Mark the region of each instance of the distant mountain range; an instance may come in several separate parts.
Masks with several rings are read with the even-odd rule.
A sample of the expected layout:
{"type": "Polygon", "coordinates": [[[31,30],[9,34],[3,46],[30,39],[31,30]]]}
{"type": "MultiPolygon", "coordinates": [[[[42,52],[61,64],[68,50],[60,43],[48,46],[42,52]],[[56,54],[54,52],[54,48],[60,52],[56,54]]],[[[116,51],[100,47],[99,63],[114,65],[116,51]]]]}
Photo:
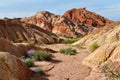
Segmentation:
{"type": "Polygon", "coordinates": [[[16,42],[18,40],[25,40],[29,41],[30,39],[34,39],[34,40],[43,42],[44,43],[50,43],[59,42],[58,38],[56,38],[60,36],[67,37],[79,37],[84,36],[90,32],[95,28],[103,27],[104,26],[108,24],[112,23],[112,21],[105,18],[93,12],[88,11],[84,8],[81,8],[77,9],[73,9],[66,11],[64,15],[56,15],[47,11],[38,12],[38,13],[30,17],[22,18],[10,19],[6,18],[2,20],[1,18],[0,23],[0,37],[2,37],[11,41],[16,42]]]}

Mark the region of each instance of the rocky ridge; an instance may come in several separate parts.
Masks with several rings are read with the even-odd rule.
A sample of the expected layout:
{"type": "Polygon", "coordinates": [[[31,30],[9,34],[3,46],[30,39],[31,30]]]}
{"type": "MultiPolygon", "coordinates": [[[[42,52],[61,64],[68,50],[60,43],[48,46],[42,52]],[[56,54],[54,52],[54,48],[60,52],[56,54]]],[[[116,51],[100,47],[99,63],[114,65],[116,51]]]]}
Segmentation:
{"type": "Polygon", "coordinates": [[[54,43],[59,42],[59,40],[57,36],[47,31],[46,31],[39,27],[31,24],[27,24],[16,19],[1,19],[0,22],[0,37],[1,37],[10,41],[15,42],[22,42],[27,41],[25,42],[30,41],[31,41],[43,43],[54,43]]]}
{"type": "Polygon", "coordinates": [[[100,45],[103,45],[108,43],[112,43],[120,40],[120,22],[115,22],[113,23],[105,26],[105,27],[98,29],[95,30],[91,33],[83,38],[77,42],[76,42],[73,44],[71,45],[82,45],[88,47],[95,42],[96,42],[100,45]]]}
{"type": "Polygon", "coordinates": [[[31,49],[39,49],[34,45],[33,45],[26,43],[16,43],[18,44],[14,43],[11,43],[10,41],[0,38],[0,52],[9,52],[9,53],[18,57],[25,56],[27,51],[31,49]]]}
{"type": "Polygon", "coordinates": [[[89,46],[95,42],[101,47],[98,48],[84,59],[83,61],[83,65],[84,64],[92,68],[94,70],[92,70],[90,75],[84,79],[87,80],[97,80],[101,79],[110,80],[117,80],[119,79],[115,76],[119,74],[115,72],[118,72],[120,69],[120,59],[119,61],[120,55],[119,56],[120,48],[120,36],[119,38],[120,34],[119,35],[120,31],[120,22],[117,22],[107,25],[104,27],[100,29],[98,29],[94,31],[90,34],[86,36],[82,39],[79,41],[73,44],[74,45],[82,45],[87,47],[87,48],[91,47],[89,46]],[[112,76],[114,77],[109,77],[112,76]],[[94,76],[95,75],[97,76],[94,76]],[[108,76],[109,75],[111,76],[108,76]]]}
{"type": "Polygon", "coordinates": [[[102,79],[109,80],[118,80],[117,76],[115,76],[119,74],[115,72],[118,72],[120,69],[120,59],[119,61],[120,57],[119,53],[120,51],[120,42],[118,41],[116,42],[115,42],[108,44],[103,45],[97,49],[83,60],[83,64],[84,64],[92,68],[94,70],[92,70],[90,75],[84,79],[87,80],[91,80],[89,79],[94,80],[98,80],[104,78],[102,79]],[[97,76],[94,76],[95,75],[97,76]]]}
{"type": "Polygon", "coordinates": [[[30,17],[23,18],[21,21],[32,24],[36,25],[42,28],[43,29],[56,34],[59,35],[69,37],[83,36],[87,34],[88,32],[92,31],[93,28],[88,26],[84,24],[79,23],[79,24],[74,22],[71,20],[63,16],[57,15],[54,14],[47,11],[43,11],[41,12],[40,12],[30,17]]]}
{"type": "Polygon", "coordinates": [[[80,8],[78,9],[74,8],[72,9],[71,9],[65,12],[64,15],[66,17],[78,23],[83,23],[89,25],[87,26],[92,26],[98,28],[102,27],[113,22],[114,21],[109,20],[106,18],[102,17],[102,16],[97,14],[94,12],[92,12],[85,9],[87,8],[80,8]]]}

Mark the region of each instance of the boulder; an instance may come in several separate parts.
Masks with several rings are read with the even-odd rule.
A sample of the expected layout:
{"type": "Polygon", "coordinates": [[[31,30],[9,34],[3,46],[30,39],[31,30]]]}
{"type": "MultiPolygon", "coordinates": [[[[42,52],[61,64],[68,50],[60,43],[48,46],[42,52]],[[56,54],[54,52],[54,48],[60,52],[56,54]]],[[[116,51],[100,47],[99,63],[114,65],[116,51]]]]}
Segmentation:
{"type": "Polygon", "coordinates": [[[0,52],[0,80],[29,80],[31,76],[32,72],[20,61],[17,57],[9,53],[5,52],[0,52]]]}
{"type": "Polygon", "coordinates": [[[106,44],[102,46],[97,49],[92,53],[86,57],[83,61],[83,65],[84,64],[92,68],[98,67],[99,66],[104,63],[108,60],[110,60],[110,59],[114,61],[114,60],[118,59],[115,57],[118,57],[119,54],[118,53],[119,49],[118,49],[120,46],[120,42],[116,42],[111,44],[106,44]],[[115,56],[116,55],[118,56],[115,56]]]}
{"type": "Polygon", "coordinates": [[[18,43],[20,44],[16,43],[18,44],[12,43],[9,41],[5,39],[0,38],[0,51],[4,52],[8,52],[18,57],[25,56],[27,51],[31,49],[35,49],[39,48],[34,45],[23,43],[18,43]]]}

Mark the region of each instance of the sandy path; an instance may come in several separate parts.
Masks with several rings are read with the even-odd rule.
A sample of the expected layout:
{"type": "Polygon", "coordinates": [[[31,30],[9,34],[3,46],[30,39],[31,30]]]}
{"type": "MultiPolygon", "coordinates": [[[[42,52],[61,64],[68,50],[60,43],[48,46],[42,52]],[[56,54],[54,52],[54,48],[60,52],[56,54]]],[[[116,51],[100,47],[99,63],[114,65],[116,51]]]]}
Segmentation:
{"type": "MultiPolygon", "coordinates": [[[[66,55],[58,53],[54,53],[52,54],[56,57],[52,58],[56,61],[55,62],[54,61],[55,65],[53,69],[47,72],[48,76],[46,77],[50,80],[83,80],[84,77],[88,76],[91,70],[90,68],[86,66],[81,63],[84,58],[88,55],[89,55],[89,51],[88,51],[84,49],[78,49],[74,47],[77,51],[79,53],[75,55],[66,55]]],[[[64,44],[52,44],[54,45],[49,45],[43,46],[51,49],[52,49],[56,51],[58,51],[63,48],[67,48],[71,46],[64,44]]]]}

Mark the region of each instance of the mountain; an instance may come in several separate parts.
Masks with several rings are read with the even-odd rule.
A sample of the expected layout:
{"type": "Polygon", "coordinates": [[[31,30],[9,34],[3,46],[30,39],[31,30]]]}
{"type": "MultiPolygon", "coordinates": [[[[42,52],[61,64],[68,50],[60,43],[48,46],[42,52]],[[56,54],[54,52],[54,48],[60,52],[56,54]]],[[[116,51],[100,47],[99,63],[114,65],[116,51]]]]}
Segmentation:
{"type": "Polygon", "coordinates": [[[80,8],[78,9],[74,8],[70,10],[69,10],[64,13],[64,16],[78,23],[83,23],[88,25],[89,26],[98,27],[96,28],[102,27],[113,22],[114,21],[109,20],[106,18],[102,17],[102,16],[97,14],[94,12],[92,12],[85,9],[87,8],[80,8]]]}
{"type": "Polygon", "coordinates": [[[20,41],[24,42],[31,41],[43,43],[54,43],[59,42],[59,38],[55,35],[47,31],[46,31],[39,27],[31,24],[29,24],[19,21],[19,19],[9,19],[5,18],[7,19],[0,19],[0,37],[4,38],[13,42],[22,42],[20,41]]]}
{"type": "Polygon", "coordinates": [[[71,37],[82,36],[86,35],[88,32],[92,31],[93,28],[88,26],[84,24],[79,23],[79,24],[75,22],[74,22],[71,20],[63,16],[57,15],[54,14],[47,11],[41,11],[43,12],[38,12],[38,13],[30,17],[23,18],[21,21],[32,24],[36,25],[47,31],[54,33],[61,36],[71,37]]]}

